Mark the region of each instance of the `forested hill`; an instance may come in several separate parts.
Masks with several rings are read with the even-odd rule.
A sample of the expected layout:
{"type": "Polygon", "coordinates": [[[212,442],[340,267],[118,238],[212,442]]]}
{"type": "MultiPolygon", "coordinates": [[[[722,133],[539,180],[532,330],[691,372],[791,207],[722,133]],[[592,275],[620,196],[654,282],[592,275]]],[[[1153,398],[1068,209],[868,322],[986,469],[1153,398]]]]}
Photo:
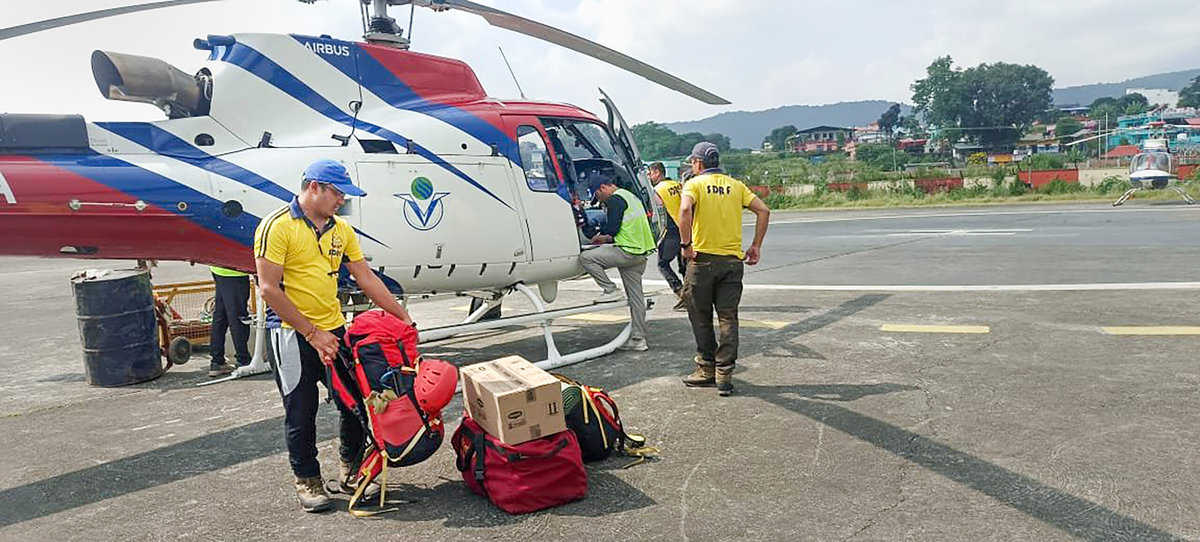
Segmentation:
{"type": "MultiPolygon", "coordinates": [[[[850,127],[865,125],[877,120],[894,102],[872,100],[821,105],[791,105],[767,110],[750,112],[746,111],[727,112],[696,121],[663,124],[677,133],[699,132],[705,134],[717,132],[728,136],[734,148],[757,148],[761,145],[763,138],[775,128],[789,124],[801,129],[822,125],[850,127]]],[[[909,115],[912,109],[905,104],[902,108],[902,115],[909,115]]]]}

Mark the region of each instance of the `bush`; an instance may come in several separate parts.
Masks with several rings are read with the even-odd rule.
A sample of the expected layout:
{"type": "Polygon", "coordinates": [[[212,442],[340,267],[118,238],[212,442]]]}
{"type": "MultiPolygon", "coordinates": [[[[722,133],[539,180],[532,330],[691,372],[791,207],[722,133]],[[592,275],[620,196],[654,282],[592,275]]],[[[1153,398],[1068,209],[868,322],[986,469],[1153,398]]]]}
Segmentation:
{"type": "Polygon", "coordinates": [[[1025,158],[1020,165],[1020,169],[1025,170],[1033,169],[1034,170],[1046,170],[1065,169],[1068,160],[1065,155],[1057,153],[1040,153],[1025,158]]]}
{"type": "Polygon", "coordinates": [[[1084,187],[1078,183],[1067,182],[1059,179],[1053,179],[1052,181],[1040,187],[1037,192],[1045,194],[1063,194],[1080,192],[1084,190],[1084,187]]]}
{"type": "Polygon", "coordinates": [[[1094,190],[1102,194],[1118,194],[1128,190],[1131,186],[1128,180],[1120,176],[1108,176],[1095,186],[1094,190]]]}

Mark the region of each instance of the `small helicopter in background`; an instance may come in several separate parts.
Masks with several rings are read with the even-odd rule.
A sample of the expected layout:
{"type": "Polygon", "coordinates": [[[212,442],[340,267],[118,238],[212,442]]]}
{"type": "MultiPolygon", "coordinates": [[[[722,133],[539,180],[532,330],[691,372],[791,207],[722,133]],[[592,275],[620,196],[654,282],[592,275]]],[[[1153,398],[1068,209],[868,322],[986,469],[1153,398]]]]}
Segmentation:
{"type": "Polygon", "coordinates": [[[1189,205],[1196,203],[1195,199],[1190,196],[1179,183],[1177,157],[1172,153],[1168,132],[1174,132],[1180,135],[1197,128],[1193,126],[1167,124],[1161,121],[1153,121],[1144,126],[1124,128],[1119,128],[1066,144],[1071,146],[1125,132],[1142,132],[1151,131],[1155,136],[1142,141],[1139,152],[1131,158],[1129,168],[1129,180],[1131,187],[1112,203],[1114,207],[1122,205],[1137,192],[1143,190],[1159,190],[1168,189],[1174,191],[1189,205]]]}

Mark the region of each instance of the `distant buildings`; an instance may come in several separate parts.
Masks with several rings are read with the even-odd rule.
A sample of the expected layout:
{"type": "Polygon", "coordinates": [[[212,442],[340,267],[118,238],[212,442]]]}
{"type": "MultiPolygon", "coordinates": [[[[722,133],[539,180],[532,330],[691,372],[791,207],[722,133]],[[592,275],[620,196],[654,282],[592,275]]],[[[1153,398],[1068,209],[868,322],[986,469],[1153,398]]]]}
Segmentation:
{"type": "Polygon", "coordinates": [[[1174,107],[1178,104],[1180,97],[1178,92],[1174,90],[1162,89],[1129,88],[1125,90],[1126,95],[1137,93],[1144,96],[1151,107],[1174,107]]]}
{"type": "Polygon", "coordinates": [[[847,142],[853,141],[854,135],[854,129],[834,126],[818,126],[799,131],[788,139],[789,147],[798,152],[839,152],[847,142]]]}

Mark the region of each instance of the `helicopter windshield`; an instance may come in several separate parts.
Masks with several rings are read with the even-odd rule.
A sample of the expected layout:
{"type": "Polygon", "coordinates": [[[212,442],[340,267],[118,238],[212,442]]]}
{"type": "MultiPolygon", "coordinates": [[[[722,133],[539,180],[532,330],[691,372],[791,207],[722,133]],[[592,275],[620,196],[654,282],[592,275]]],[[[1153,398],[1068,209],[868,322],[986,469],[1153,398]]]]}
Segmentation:
{"type": "Polygon", "coordinates": [[[1170,171],[1170,157],[1167,153],[1155,152],[1153,153],[1144,153],[1136,155],[1131,162],[1130,171],[1134,172],[1151,170],[1166,171],[1170,171]]]}

